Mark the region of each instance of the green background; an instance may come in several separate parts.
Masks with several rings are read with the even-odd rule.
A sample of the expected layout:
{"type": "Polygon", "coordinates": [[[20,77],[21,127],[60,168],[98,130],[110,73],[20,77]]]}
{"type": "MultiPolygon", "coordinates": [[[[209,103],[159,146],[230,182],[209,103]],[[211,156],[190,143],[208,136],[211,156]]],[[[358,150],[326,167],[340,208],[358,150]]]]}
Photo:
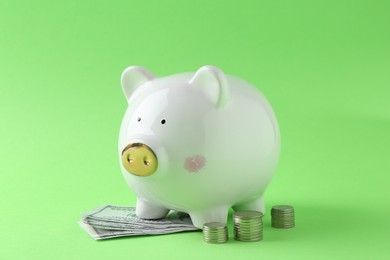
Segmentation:
{"type": "Polygon", "coordinates": [[[0,259],[271,259],[390,259],[390,208],[390,2],[384,0],[354,1],[107,1],[0,1],[0,259]],[[291,204],[296,208],[296,229],[278,230],[270,227],[270,215],[265,216],[264,241],[256,243],[245,243],[231,240],[225,245],[204,244],[201,232],[95,241],[76,223],[81,213],[107,203],[118,205],[135,205],[135,195],[127,186],[120,172],[117,154],[117,142],[120,124],[127,105],[120,86],[120,74],[129,65],[143,65],[158,76],[196,70],[206,64],[216,65],[227,73],[239,76],[258,86],[272,103],[280,125],[282,140],[282,154],[277,172],[266,193],[266,205],[291,204]]]}

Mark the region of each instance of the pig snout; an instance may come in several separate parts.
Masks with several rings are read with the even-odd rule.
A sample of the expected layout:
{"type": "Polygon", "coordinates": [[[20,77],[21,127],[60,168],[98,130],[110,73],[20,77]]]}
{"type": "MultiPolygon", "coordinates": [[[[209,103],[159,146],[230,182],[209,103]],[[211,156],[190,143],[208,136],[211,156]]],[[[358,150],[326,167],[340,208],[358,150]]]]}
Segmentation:
{"type": "Polygon", "coordinates": [[[131,143],[124,148],[122,152],[121,161],[123,166],[127,171],[127,172],[137,176],[141,176],[143,177],[152,175],[157,169],[158,161],[156,156],[152,149],[148,146],[144,144],[140,143],[131,143]]]}

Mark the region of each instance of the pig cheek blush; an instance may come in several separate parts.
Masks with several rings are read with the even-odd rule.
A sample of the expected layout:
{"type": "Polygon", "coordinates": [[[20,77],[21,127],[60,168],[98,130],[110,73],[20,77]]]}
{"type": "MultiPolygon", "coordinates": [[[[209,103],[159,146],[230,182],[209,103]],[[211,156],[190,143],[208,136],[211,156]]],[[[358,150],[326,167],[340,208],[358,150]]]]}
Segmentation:
{"type": "Polygon", "coordinates": [[[190,173],[198,173],[204,167],[206,163],[206,159],[204,156],[198,155],[197,156],[191,157],[187,157],[184,163],[184,169],[190,173]]]}

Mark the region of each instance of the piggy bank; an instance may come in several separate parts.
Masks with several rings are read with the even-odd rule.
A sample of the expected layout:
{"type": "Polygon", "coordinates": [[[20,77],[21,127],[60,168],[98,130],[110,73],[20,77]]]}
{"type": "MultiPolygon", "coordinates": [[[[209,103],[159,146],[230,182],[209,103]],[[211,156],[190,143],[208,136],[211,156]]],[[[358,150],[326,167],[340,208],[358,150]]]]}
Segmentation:
{"type": "Polygon", "coordinates": [[[136,213],[140,219],[162,219],[171,209],[188,213],[195,227],[201,228],[208,222],[219,222],[226,223],[229,209],[240,210],[256,210],[264,213],[264,192],[274,173],[279,157],[280,146],[279,129],[274,113],[268,101],[254,86],[239,78],[225,74],[218,68],[211,66],[204,66],[195,72],[176,74],[164,77],[157,77],[143,67],[131,66],[123,72],[121,80],[123,91],[128,102],[128,107],[122,122],[119,139],[119,154],[121,170],[126,181],[137,196],[136,213]]]}

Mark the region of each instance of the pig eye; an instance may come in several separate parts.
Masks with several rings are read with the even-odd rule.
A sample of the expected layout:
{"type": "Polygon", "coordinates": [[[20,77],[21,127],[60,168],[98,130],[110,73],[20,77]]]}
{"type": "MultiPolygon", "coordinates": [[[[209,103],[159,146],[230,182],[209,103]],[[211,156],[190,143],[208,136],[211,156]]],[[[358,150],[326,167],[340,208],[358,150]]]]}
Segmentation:
{"type": "Polygon", "coordinates": [[[165,124],[166,122],[165,118],[164,120],[163,118],[161,121],[161,124],[165,124]]]}
{"type": "Polygon", "coordinates": [[[140,122],[141,121],[141,117],[138,117],[137,121],[140,122]]]}

